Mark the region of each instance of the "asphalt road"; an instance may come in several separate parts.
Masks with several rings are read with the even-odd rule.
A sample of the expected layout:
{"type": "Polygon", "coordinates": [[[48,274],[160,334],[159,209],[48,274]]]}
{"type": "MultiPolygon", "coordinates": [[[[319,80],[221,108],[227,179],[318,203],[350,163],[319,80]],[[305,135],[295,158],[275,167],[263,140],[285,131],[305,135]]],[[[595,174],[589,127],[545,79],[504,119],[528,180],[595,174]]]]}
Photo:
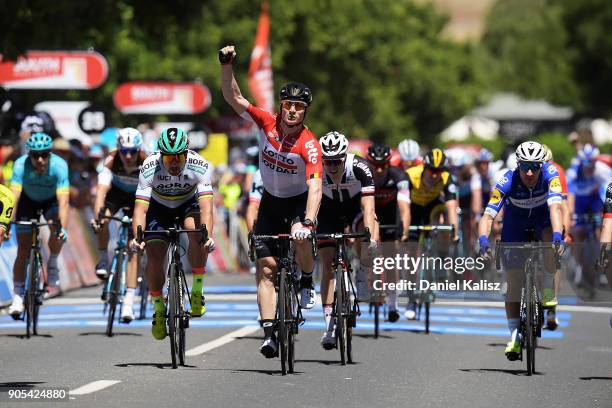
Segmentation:
{"type": "MultiPolygon", "coordinates": [[[[119,325],[113,338],[106,337],[98,287],[78,290],[46,302],[42,309],[40,336],[28,340],[24,338],[24,325],[0,314],[0,387],[68,387],[71,393],[69,401],[40,403],[36,406],[138,407],[143,406],[261,407],[280,406],[309,407],[388,407],[392,406],[433,407],[612,407],[612,331],[609,322],[612,309],[568,306],[559,312],[561,327],[555,332],[545,332],[536,354],[536,375],[527,377],[524,362],[508,362],[503,354],[508,335],[503,309],[498,304],[448,303],[439,302],[433,309],[433,334],[423,335],[420,322],[383,323],[385,330],[379,339],[372,339],[371,320],[365,310],[355,334],[354,349],[356,364],[341,367],[337,350],[325,351],[319,345],[323,324],[320,306],[306,314],[307,322],[298,335],[296,374],[281,376],[279,359],[266,359],[257,352],[261,339],[254,296],[247,288],[253,283],[250,276],[216,276],[208,282],[218,293],[207,296],[208,312],[202,319],[193,320],[187,335],[187,366],[174,370],[170,366],[169,341],[157,341],[150,336],[150,321],[135,321],[129,325],[119,325]]],[[[0,406],[24,406],[8,400],[7,394],[0,397],[0,406]]]]}

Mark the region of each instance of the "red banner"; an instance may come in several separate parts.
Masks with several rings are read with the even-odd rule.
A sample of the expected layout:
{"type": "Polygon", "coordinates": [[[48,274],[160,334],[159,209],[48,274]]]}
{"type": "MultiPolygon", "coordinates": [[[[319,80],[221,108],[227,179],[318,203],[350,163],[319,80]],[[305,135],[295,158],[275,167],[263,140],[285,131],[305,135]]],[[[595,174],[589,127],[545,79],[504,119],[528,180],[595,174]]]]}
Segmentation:
{"type": "Polygon", "coordinates": [[[209,90],[206,86],[196,83],[141,82],[131,82],[120,85],[116,90],[113,97],[116,108],[124,114],[196,114],[204,111],[211,105],[211,95],[209,90]]]}
{"type": "Polygon", "coordinates": [[[0,62],[0,85],[6,88],[21,89],[92,89],[101,86],[105,81],[108,75],[108,65],[106,60],[101,54],[91,51],[28,51],[25,56],[19,57],[16,62],[12,61],[0,62]]]}
{"type": "Polygon", "coordinates": [[[268,3],[264,0],[262,7],[257,30],[254,47],[252,52],[248,76],[248,82],[249,88],[255,99],[257,106],[267,111],[274,112],[274,89],[272,77],[272,73],[271,54],[269,40],[270,24],[268,12],[268,3]]]}

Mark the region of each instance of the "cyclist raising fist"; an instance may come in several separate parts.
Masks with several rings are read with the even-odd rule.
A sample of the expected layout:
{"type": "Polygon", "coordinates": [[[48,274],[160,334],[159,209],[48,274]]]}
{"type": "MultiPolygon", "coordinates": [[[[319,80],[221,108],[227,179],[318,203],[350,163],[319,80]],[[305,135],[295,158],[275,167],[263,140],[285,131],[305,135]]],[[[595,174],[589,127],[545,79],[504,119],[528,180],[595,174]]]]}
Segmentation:
{"type": "MultiPolygon", "coordinates": [[[[254,230],[255,235],[286,233],[290,231],[295,239],[296,260],[302,272],[300,305],[304,308],[312,308],[316,302],[312,275],[314,261],[308,239],[315,224],[322,195],[322,182],[321,147],[312,132],[304,126],[304,120],[312,100],[312,93],[305,84],[293,82],[281,87],[279,114],[272,114],[250,104],[242,95],[234,76],[232,64],[236,56],[235,46],[225,46],[218,52],[221,65],[221,80],[224,99],[243,118],[253,122],[260,128],[259,163],[264,189],[254,230]]],[[[268,242],[256,242],[258,301],[265,337],[260,352],[269,359],[277,354],[278,347],[274,338],[275,298],[274,283],[276,279],[278,247],[268,242]]]]}

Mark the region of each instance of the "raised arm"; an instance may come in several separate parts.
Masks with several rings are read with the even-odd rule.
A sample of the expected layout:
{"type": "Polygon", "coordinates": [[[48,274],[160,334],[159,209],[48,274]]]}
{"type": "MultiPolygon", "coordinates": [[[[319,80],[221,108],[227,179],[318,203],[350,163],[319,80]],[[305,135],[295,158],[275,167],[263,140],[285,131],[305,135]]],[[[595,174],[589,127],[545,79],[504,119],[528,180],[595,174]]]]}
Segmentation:
{"type": "Polygon", "coordinates": [[[221,63],[221,79],[222,91],[224,98],[237,114],[241,114],[246,110],[249,105],[249,103],[242,95],[233,73],[233,62],[236,56],[235,47],[233,46],[224,46],[219,52],[219,59],[221,63]]]}

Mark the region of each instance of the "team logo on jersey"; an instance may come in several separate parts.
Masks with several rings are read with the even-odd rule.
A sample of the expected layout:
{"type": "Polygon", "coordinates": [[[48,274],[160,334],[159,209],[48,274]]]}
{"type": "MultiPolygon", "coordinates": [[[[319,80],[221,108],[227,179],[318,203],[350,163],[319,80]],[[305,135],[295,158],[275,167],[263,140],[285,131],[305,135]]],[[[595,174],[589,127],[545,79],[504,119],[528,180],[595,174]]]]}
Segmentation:
{"type": "Polygon", "coordinates": [[[561,193],[562,191],[561,184],[559,178],[560,177],[555,177],[550,181],[549,185],[549,189],[554,193],[561,193]]]}
{"type": "Polygon", "coordinates": [[[556,172],[556,167],[553,165],[549,165],[548,170],[549,174],[554,175],[557,171],[556,172]]]}
{"type": "Polygon", "coordinates": [[[500,203],[502,199],[502,195],[500,191],[496,188],[494,188],[491,195],[489,203],[495,205],[500,203]]]}

